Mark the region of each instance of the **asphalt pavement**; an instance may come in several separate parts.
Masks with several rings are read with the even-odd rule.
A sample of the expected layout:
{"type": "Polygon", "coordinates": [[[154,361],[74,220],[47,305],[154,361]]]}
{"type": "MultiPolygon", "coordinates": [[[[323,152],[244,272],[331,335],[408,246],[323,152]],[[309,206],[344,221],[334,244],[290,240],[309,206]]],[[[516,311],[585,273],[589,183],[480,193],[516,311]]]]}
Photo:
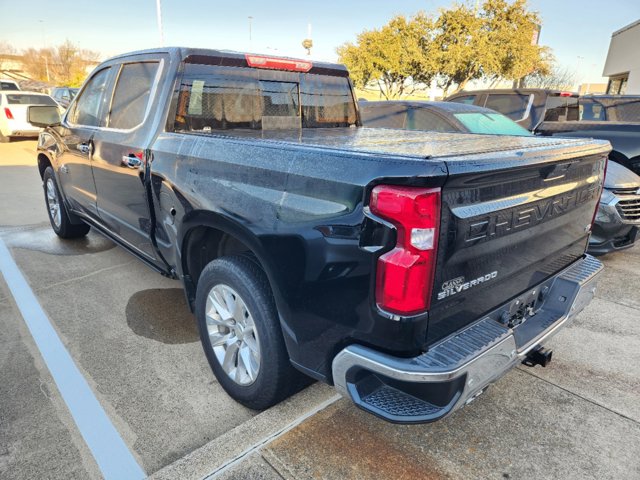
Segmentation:
{"type": "MultiPolygon", "coordinates": [[[[603,257],[606,269],[595,299],[574,323],[552,340],[553,362],[546,368],[517,367],[466,408],[444,420],[430,425],[400,426],[386,423],[355,408],[326,385],[314,384],[292,398],[264,412],[249,411],[229,398],[215,380],[201,351],[193,317],[188,310],[179,283],[160,276],[108,240],[92,231],[85,239],[69,241],[58,240],[49,227],[36,163],[34,140],[0,145],[0,237],[61,343],[129,453],[145,474],[157,479],[249,478],[276,479],[558,479],[640,479],[640,247],[603,257]]],[[[95,428],[91,423],[80,425],[52,370],[52,360],[33,337],[20,297],[8,285],[16,279],[0,278],[0,479],[42,479],[103,478],[94,452],[81,428],[95,428]]]]}

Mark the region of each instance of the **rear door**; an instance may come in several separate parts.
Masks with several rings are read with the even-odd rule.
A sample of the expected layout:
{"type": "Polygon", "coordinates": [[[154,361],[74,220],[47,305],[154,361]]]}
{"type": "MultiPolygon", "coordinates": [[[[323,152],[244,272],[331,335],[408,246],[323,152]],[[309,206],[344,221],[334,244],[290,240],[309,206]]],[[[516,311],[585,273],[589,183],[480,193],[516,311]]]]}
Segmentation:
{"type": "Polygon", "coordinates": [[[94,152],[92,158],[92,164],[97,193],[97,208],[103,224],[130,247],[151,261],[156,261],[156,256],[151,240],[152,221],[147,194],[148,158],[146,151],[150,141],[150,129],[145,127],[145,121],[151,113],[151,105],[157,89],[162,66],[165,62],[165,55],[161,54],[135,56],[135,61],[130,60],[112,67],[115,73],[115,84],[105,125],[96,132],[93,138],[94,152]]]}
{"type": "Polygon", "coordinates": [[[558,147],[514,153],[508,159],[499,160],[488,155],[478,155],[466,160],[454,160],[446,162],[450,175],[442,191],[442,214],[437,266],[430,314],[429,335],[432,340],[445,336],[531,288],[583,256],[589,238],[590,226],[599,199],[608,149],[606,143],[558,147]]]}

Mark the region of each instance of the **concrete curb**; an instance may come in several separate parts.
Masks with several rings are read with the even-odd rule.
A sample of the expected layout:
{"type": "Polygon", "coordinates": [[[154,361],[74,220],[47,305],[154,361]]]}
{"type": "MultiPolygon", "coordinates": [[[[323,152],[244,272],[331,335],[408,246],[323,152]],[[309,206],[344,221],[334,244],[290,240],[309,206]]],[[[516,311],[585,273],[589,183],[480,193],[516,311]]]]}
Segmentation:
{"type": "Polygon", "coordinates": [[[275,439],[293,428],[311,416],[332,404],[341,398],[334,389],[324,384],[316,383],[287,400],[253,417],[249,420],[149,476],[153,480],[167,480],[171,479],[190,480],[213,479],[232,468],[275,439]]]}

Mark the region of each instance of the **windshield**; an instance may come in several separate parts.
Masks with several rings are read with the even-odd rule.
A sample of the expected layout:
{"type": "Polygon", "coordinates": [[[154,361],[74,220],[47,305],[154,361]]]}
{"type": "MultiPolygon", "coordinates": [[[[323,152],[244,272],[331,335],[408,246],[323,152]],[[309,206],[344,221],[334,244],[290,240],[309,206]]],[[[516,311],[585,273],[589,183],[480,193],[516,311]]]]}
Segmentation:
{"type": "Polygon", "coordinates": [[[48,105],[55,106],[58,104],[52,98],[46,95],[24,94],[7,94],[6,96],[8,105],[9,104],[40,105],[48,105]]]}
{"type": "Polygon", "coordinates": [[[502,114],[494,113],[468,112],[466,113],[455,113],[454,116],[458,120],[472,133],[480,134],[501,135],[533,136],[530,132],[502,114]]]}
{"type": "Polygon", "coordinates": [[[348,78],[339,76],[264,70],[196,64],[185,64],[185,71],[177,95],[177,109],[174,128],[179,131],[204,132],[222,130],[270,130],[304,128],[347,127],[356,124],[357,120],[354,100],[348,78]]]}

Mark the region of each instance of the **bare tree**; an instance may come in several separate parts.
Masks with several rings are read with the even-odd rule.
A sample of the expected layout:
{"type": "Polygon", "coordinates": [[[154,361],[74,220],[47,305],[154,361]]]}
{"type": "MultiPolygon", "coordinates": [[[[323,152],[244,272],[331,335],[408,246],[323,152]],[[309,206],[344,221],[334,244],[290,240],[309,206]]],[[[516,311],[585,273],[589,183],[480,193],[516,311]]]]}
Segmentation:
{"type": "Polygon", "coordinates": [[[529,88],[543,88],[563,90],[572,90],[576,82],[576,75],[574,71],[567,67],[563,67],[558,65],[554,65],[549,74],[536,74],[525,77],[523,86],[529,88]]]}
{"type": "Polygon", "coordinates": [[[13,46],[6,42],[0,40],[0,72],[4,71],[8,66],[12,62],[6,57],[16,55],[17,51],[13,46]]]}
{"type": "Polygon", "coordinates": [[[79,86],[86,76],[86,68],[98,59],[98,54],[92,51],[80,49],[68,40],[64,43],[54,48],[35,49],[31,48],[23,51],[23,60],[25,71],[35,80],[44,81],[61,85],[79,86]]]}

